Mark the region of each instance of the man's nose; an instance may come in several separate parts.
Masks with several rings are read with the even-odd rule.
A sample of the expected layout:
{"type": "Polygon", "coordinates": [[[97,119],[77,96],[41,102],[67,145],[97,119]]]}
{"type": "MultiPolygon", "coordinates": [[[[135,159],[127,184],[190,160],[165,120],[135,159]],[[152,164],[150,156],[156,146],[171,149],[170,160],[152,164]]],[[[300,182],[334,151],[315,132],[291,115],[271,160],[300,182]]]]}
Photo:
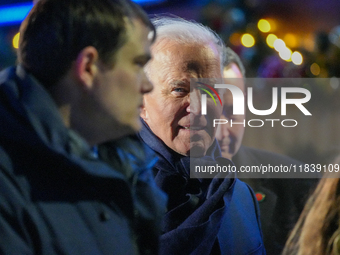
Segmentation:
{"type": "Polygon", "coordinates": [[[224,116],[223,114],[223,119],[224,119],[229,122],[225,123],[227,124],[219,125],[221,128],[221,134],[223,138],[228,137],[229,135],[229,128],[230,124],[228,119],[224,117],[224,116]]]}
{"type": "Polygon", "coordinates": [[[151,81],[149,80],[144,71],[143,72],[141,79],[141,93],[144,94],[151,92],[153,88],[153,85],[151,81]]]}
{"type": "Polygon", "coordinates": [[[193,90],[190,94],[188,98],[189,104],[187,108],[187,112],[197,115],[201,115],[202,104],[201,93],[197,90],[193,90]]]}
{"type": "MultiPolygon", "coordinates": [[[[219,142],[223,140],[224,139],[229,136],[229,132],[228,128],[229,126],[229,122],[225,123],[222,122],[217,125],[216,134],[215,136],[216,138],[219,142]]],[[[220,119],[225,120],[223,121],[228,121],[224,116],[223,114],[220,119]]]]}

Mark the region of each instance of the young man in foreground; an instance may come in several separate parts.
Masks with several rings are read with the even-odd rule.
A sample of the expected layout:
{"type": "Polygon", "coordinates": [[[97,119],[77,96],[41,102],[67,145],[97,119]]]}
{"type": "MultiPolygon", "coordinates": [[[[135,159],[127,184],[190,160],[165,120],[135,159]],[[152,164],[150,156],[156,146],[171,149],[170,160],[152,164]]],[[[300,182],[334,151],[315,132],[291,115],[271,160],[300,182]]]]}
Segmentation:
{"type": "Polygon", "coordinates": [[[99,160],[92,147],[103,142],[117,139],[137,131],[140,127],[139,112],[143,94],[152,90],[152,86],[144,75],[143,67],[151,57],[149,48],[155,37],[154,29],[144,13],[133,2],[116,0],[39,0],[20,27],[19,65],[3,71],[0,75],[0,187],[0,254],[154,254],[158,252],[157,215],[163,211],[164,197],[152,184],[152,179],[135,176],[133,184],[129,183],[123,169],[115,169],[99,160]],[[146,219],[137,212],[150,209],[133,190],[138,185],[144,187],[137,190],[147,192],[148,202],[153,206],[146,219]],[[145,233],[137,227],[146,221],[144,232],[152,229],[151,241],[147,246],[141,241],[145,233]]]}

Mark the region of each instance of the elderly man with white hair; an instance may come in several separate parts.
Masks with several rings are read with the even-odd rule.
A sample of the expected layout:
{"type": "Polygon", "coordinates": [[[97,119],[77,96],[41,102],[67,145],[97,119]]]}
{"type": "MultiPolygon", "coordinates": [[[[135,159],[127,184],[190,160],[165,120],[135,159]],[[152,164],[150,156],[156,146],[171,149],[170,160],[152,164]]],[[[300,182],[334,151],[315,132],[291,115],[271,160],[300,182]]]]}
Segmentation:
{"type": "Polygon", "coordinates": [[[199,90],[190,86],[190,78],[222,78],[222,70],[224,58],[223,53],[224,44],[218,36],[208,28],[200,24],[176,18],[170,18],[165,17],[153,20],[157,33],[157,39],[152,48],[153,58],[146,67],[146,73],[154,86],[154,90],[144,96],[144,104],[140,115],[144,121],[144,127],[138,136],[158,155],[159,159],[154,168],[155,179],[158,186],[168,194],[168,209],[163,219],[160,254],[265,254],[259,220],[259,214],[256,200],[253,192],[249,186],[237,179],[233,173],[224,178],[203,179],[199,178],[190,178],[190,161],[194,160],[193,156],[206,160],[231,165],[230,161],[221,157],[221,153],[215,138],[216,129],[211,120],[220,116],[223,107],[207,102],[207,115],[201,115],[201,103],[199,90]],[[199,99],[194,102],[193,98],[199,99]]]}

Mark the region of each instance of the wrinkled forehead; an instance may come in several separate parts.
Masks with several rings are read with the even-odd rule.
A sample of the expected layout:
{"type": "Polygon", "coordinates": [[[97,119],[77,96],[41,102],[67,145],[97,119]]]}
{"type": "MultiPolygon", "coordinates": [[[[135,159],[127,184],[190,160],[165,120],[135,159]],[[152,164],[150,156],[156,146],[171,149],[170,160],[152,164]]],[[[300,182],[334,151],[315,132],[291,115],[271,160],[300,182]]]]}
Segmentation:
{"type": "Polygon", "coordinates": [[[220,56],[215,44],[211,42],[191,42],[181,41],[173,39],[164,38],[160,40],[156,40],[152,48],[153,53],[156,55],[162,54],[166,54],[170,56],[172,53],[179,52],[184,55],[179,56],[177,55],[172,55],[174,57],[179,57],[184,60],[190,58],[194,58],[198,59],[203,57],[203,54],[208,54],[209,57],[213,58],[218,61],[220,61],[220,56]]]}
{"type": "Polygon", "coordinates": [[[155,64],[153,68],[161,68],[168,73],[175,73],[179,75],[181,73],[192,73],[194,77],[199,78],[215,78],[221,77],[220,58],[218,51],[214,43],[183,43],[172,40],[164,40],[155,43],[152,48],[152,53],[155,64]]]}

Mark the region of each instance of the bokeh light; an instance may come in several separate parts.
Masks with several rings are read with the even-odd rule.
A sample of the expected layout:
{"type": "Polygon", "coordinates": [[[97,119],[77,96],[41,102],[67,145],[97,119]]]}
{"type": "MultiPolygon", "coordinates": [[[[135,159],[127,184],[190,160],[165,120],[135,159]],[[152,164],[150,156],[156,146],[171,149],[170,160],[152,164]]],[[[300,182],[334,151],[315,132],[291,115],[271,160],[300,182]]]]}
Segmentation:
{"type": "Polygon", "coordinates": [[[283,60],[288,61],[290,62],[291,60],[292,51],[287,47],[284,48],[283,48],[279,51],[279,55],[283,60]]]}
{"type": "Polygon", "coordinates": [[[277,30],[277,24],[276,20],[275,20],[271,18],[266,18],[266,19],[269,23],[271,28],[270,31],[273,32],[277,30]]]}
{"type": "Polygon", "coordinates": [[[278,39],[276,35],[272,34],[270,34],[266,37],[266,41],[267,45],[271,48],[274,48],[274,42],[278,39]]]}
{"type": "Polygon", "coordinates": [[[287,33],[284,37],[283,39],[288,47],[293,48],[297,47],[298,45],[298,41],[297,37],[293,34],[291,33],[287,33]]]}
{"type": "Polygon", "coordinates": [[[309,34],[303,37],[303,46],[309,51],[313,51],[315,47],[315,39],[313,34],[309,34]]]}
{"type": "Polygon", "coordinates": [[[339,88],[339,79],[336,77],[331,77],[330,80],[330,86],[335,90],[339,88]]]}
{"type": "Polygon", "coordinates": [[[320,67],[317,63],[313,63],[310,67],[310,69],[311,73],[315,76],[318,76],[320,73],[320,67]]]}
{"type": "Polygon", "coordinates": [[[274,43],[274,49],[279,52],[282,50],[283,50],[287,47],[286,46],[285,42],[281,39],[276,39],[274,43]]]}
{"type": "Polygon", "coordinates": [[[241,45],[240,44],[240,42],[241,34],[239,33],[233,33],[229,38],[229,42],[234,45],[237,46],[241,45]]]}
{"type": "Polygon", "coordinates": [[[255,45],[255,41],[254,37],[250,34],[246,33],[247,34],[243,34],[241,38],[241,41],[242,45],[249,48],[254,46],[255,45]]]}
{"type": "Polygon", "coordinates": [[[260,19],[257,25],[259,30],[262,32],[266,33],[270,31],[271,30],[271,26],[269,22],[265,19],[260,19]]]}
{"type": "Polygon", "coordinates": [[[297,51],[296,51],[294,52],[293,53],[291,57],[292,61],[295,65],[301,65],[303,61],[303,57],[301,53],[297,51]]]}
{"type": "Polygon", "coordinates": [[[19,32],[13,37],[12,44],[15,49],[18,49],[19,45],[20,32],[19,34],[19,32]]]}

